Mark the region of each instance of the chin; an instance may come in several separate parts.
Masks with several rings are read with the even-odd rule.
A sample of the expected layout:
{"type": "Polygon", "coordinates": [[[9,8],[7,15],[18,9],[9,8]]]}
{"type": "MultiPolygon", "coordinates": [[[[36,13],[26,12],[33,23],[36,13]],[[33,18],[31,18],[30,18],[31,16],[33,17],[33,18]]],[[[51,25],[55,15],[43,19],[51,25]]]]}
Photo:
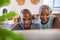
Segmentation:
{"type": "Polygon", "coordinates": [[[47,22],[42,22],[45,23],[47,22]]]}

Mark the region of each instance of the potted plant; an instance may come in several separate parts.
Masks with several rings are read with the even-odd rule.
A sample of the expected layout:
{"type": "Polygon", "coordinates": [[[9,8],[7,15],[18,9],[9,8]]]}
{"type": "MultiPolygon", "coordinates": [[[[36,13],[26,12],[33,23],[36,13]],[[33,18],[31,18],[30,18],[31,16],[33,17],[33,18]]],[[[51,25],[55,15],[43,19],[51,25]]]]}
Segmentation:
{"type": "Polygon", "coordinates": [[[0,8],[4,6],[6,6],[10,4],[10,0],[0,0],[0,8]]]}
{"type": "Polygon", "coordinates": [[[1,16],[0,17],[0,24],[3,24],[4,21],[10,18],[16,18],[20,16],[16,13],[17,12],[11,11],[10,12],[6,14],[6,13],[1,16]]]}
{"type": "MultiPolygon", "coordinates": [[[[2,28],[0,28],[0,40],[25,40],[25,38],[21,33],[20,35],[13,32],[13,31],[2,28]]],[[[8,14],[4,14],[1,16],[0,17],[0,23],[2,23],[9,18],[14,18],[19,16],[13,11],[9,12],[8,14]]],[[[2,7],[10,4],[10,0],[0,0],[0,9],[2,7]]]]}
{"type": "Polygon", "coordinates": [[[0,28],[0,40],[25,40],[25,37],[21,34],[17,34],[10,30],[4,29],[5,28],[0,28]]]}

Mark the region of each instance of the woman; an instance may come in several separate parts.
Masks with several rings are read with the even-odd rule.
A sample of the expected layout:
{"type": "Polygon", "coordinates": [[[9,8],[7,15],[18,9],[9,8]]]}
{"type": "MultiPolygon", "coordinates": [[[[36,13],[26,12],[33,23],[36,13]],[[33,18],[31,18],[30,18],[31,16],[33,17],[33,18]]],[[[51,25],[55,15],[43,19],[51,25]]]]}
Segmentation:
{"type": "Polygon", "coordinates": [[[41,16],[38,17],[38,21],[40,28],[41,29],[45,29],[56,28],[60,28],[58,19],[55,15],[51,15],[51,11],[49,6],[47,5],[42,5],[39,10],[39,15],[41,16]]]}

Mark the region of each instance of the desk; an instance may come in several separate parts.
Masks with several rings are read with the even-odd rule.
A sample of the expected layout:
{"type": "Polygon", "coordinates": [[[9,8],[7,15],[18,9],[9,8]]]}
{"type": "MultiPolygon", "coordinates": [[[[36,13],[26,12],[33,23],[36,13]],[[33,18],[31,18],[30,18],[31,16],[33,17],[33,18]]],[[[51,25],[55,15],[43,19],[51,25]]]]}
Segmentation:
{"type": "Polygon", "coordinates": [[[17,30],[19,31],[15,30],[14,32],[18,33],[19,34],[23,34],[26,38],[28,40],[60,40],[60,29],[46,29],[42,30],[17,30]]]}

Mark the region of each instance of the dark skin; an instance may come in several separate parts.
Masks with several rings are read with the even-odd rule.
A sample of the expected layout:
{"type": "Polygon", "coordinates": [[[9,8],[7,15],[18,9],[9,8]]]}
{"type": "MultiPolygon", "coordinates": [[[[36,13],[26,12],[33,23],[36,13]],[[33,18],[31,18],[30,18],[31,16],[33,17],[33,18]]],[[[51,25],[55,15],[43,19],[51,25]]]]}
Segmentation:
{"type": "MultiPolygon", "coordinates": [[[[49,7],[47,6],[42,6],[40,13],[40,18],[42,23],[44,24],[48,23],[48,22],[50,18],[50,12],[51,12],[49,7]]],[[[52,24],[54,25],[51,27],[56,28],[60,28],[60,24],[58,18],[59,17],[55,17],[52,24]]]]}
{"type": "Polygon", "coordinates": [[[50,15],[50,10],[48,9],[42,9],[41,12],[40,17],[41,19],[43,24],[45,24],[49,21],[50,15]]]}
{"type": "Polygon", "coordinates": [[[57,28],[60,29],[60,24],[58,19],[60,18],[56,17],[55,18],[53,22],[54,24],[53,23],[53,28],[57,28]]]}
{"type": "Polygon", "coordinates": [[[25,12],[22,12],[24,17],[23,17],[22,21],[23,19],[23,24],[25,25],[25,29],[30,29],[30,27],[32,23],[32,18],[29,13],[28,11],[23,11],[25,12]]]}

